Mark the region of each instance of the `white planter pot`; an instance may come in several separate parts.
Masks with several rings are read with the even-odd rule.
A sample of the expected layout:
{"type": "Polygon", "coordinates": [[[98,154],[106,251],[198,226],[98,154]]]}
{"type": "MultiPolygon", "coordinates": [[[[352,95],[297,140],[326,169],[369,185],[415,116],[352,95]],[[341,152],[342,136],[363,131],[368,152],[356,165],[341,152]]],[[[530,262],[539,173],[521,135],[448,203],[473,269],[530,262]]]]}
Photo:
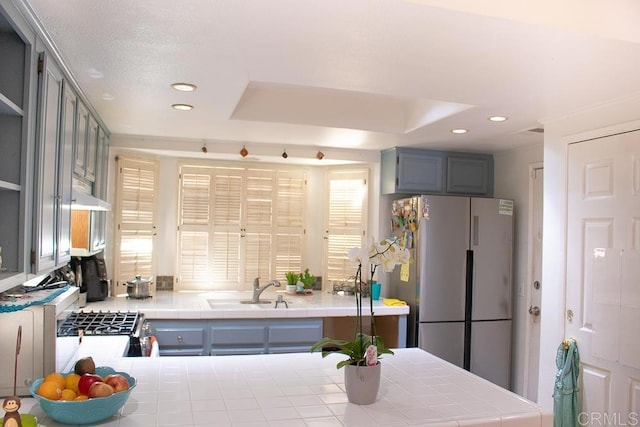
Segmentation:
{"type": "Polygon", "coordinates": [[[286,285],[285,286],[285,293],[290,294],[295,294],[297,289],[297,287],[294,283],[293,285],[288,284],[286,285]]]}
{"type": "Polygon", "coordinates": [[[381,371],[381,364],[378,362],[374,367],[347,365],[344,367],[345,371],[345,387],[349,402],[360,405],[366,405],[374,403],[377,398],[380,383],[381,371]]]}

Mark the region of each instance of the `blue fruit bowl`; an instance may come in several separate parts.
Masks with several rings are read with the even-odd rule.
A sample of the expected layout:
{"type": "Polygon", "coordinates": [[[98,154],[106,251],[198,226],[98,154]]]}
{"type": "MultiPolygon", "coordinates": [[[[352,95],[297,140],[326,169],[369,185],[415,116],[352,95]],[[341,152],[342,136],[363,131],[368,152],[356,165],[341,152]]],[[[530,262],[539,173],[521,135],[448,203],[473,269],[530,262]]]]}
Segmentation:
{"type": "Polygon", "coordinates": [[[86,424],[95,423],[110,418],[115,414],[123,407],[137,383],[135,378],[123,372],[116,372],[112,367],[96,367],[95,373],[103,378],[108,375],[117,373],[126,377],[129,383],[129,389],[115,393],[107,397],[92,398],[80,401],[60,401],[47,399],[37,394],[37,389],[44,379],[41,378],[33,382],[29,389],[32,396],[37,399],[41,407],[48,417],[61,423],[70,424],[86,424]]]}

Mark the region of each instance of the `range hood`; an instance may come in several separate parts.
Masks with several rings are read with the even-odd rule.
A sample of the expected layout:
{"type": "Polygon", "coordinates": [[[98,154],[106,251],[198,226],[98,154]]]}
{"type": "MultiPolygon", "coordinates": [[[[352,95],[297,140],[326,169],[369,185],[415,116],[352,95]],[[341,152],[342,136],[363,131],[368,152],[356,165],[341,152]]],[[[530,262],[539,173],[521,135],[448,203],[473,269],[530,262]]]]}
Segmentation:
{"type": "Polygon", "coordinates": [[[111,205],[107,202],[88,194],[81,191],[73,187],[72,194],[72,199],[71,210],[107,211],[111,210],[111,205]]]}

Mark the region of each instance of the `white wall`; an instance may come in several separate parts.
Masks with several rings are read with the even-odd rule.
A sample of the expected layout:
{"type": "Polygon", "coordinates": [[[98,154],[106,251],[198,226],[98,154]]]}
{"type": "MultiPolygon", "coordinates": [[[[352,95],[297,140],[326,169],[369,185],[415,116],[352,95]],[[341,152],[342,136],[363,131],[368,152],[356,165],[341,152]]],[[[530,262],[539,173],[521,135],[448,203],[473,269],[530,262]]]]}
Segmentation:
{"type": "Polygon", "coordinates": [[[553,408],[552,391],[556,371],[555,362],[556,350],[564,336],[565,284],[566,277],[567,149],[569,143],[636,129],[640,129],[640,96],[636,96],[614,102],[553,121],[545,122],[544,162],[545,172],[544,195],[544,233],[543,252],[542,305],[546,313],[541,320],[541,353],[538,398],[538,403],[549,409],[553,408]]]}
{"type": "Polygon", "coordinates": [[[512,382],[511,389],[520,395],[524,395],[524,379],[526,339],[525,333],[526,323],[529,315],[525,289],[528,285],[528,254],[529,196],[530,166],[542,163],[543,157],[543,143],[535,145],[496,153],[494,157],[495,168],[494,197],[514,200],[514,244],[513,277],[514,294],[513,305],[513,331],[512,382]]]}

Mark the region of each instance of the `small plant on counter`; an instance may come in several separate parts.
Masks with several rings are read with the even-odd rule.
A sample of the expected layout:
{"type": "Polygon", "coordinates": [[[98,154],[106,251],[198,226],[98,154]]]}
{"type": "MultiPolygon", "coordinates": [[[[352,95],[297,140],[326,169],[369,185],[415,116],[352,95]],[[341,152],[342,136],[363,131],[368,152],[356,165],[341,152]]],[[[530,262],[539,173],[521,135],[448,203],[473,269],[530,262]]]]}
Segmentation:
{"type": "Polygon", "coordinates": [[[314,284],[315,284],[316,280],[315,276],[310,274],[308,269],[309,268],[305,269],[304,273],[300,274],[300,280],[303,284],[306,290],[307,289],[311,289],[314,284]]]}
{"type": "Polygon", "coordinates": [[[286,281],[288,285],[296,285],[300,277],[300,273],[295,272],[291,271],[289,271],[285,273],[286,281]]]}
{"type": "Polygon", "coordinates": [[[347,365],[366,366],[376,366],[379,356],[383,354],[394,354],[391,350],[386,347],[381,337],[376,335],[375,320],[373,308],[373,302],[370,298],[370,321],[371,335],[367,335],[363,331],[362,309],[363,305],[363,297],[362,292],[364,284],[362,280],[362,264],[370,264],[370,280],[372,281],[377,267],[382,265],[385,272],[392,272],[396,265],[410,263],[410,254],[408,250],[400,245],[398,240],[394,238],[390,238],[377,242],[371,239],[368,245],[361,248],[354,248],[349,251],[348,257],[350,261],[357,264],[357,269],[354,280],[356,303],[356,330],[352,341],[334,339],[325,337],[313,344],[311,351],[322,351],[322,356],[326,357],[329,353],[340,353],[349,357],[339,362],[337,368],[343,367],[347,365]]]}

